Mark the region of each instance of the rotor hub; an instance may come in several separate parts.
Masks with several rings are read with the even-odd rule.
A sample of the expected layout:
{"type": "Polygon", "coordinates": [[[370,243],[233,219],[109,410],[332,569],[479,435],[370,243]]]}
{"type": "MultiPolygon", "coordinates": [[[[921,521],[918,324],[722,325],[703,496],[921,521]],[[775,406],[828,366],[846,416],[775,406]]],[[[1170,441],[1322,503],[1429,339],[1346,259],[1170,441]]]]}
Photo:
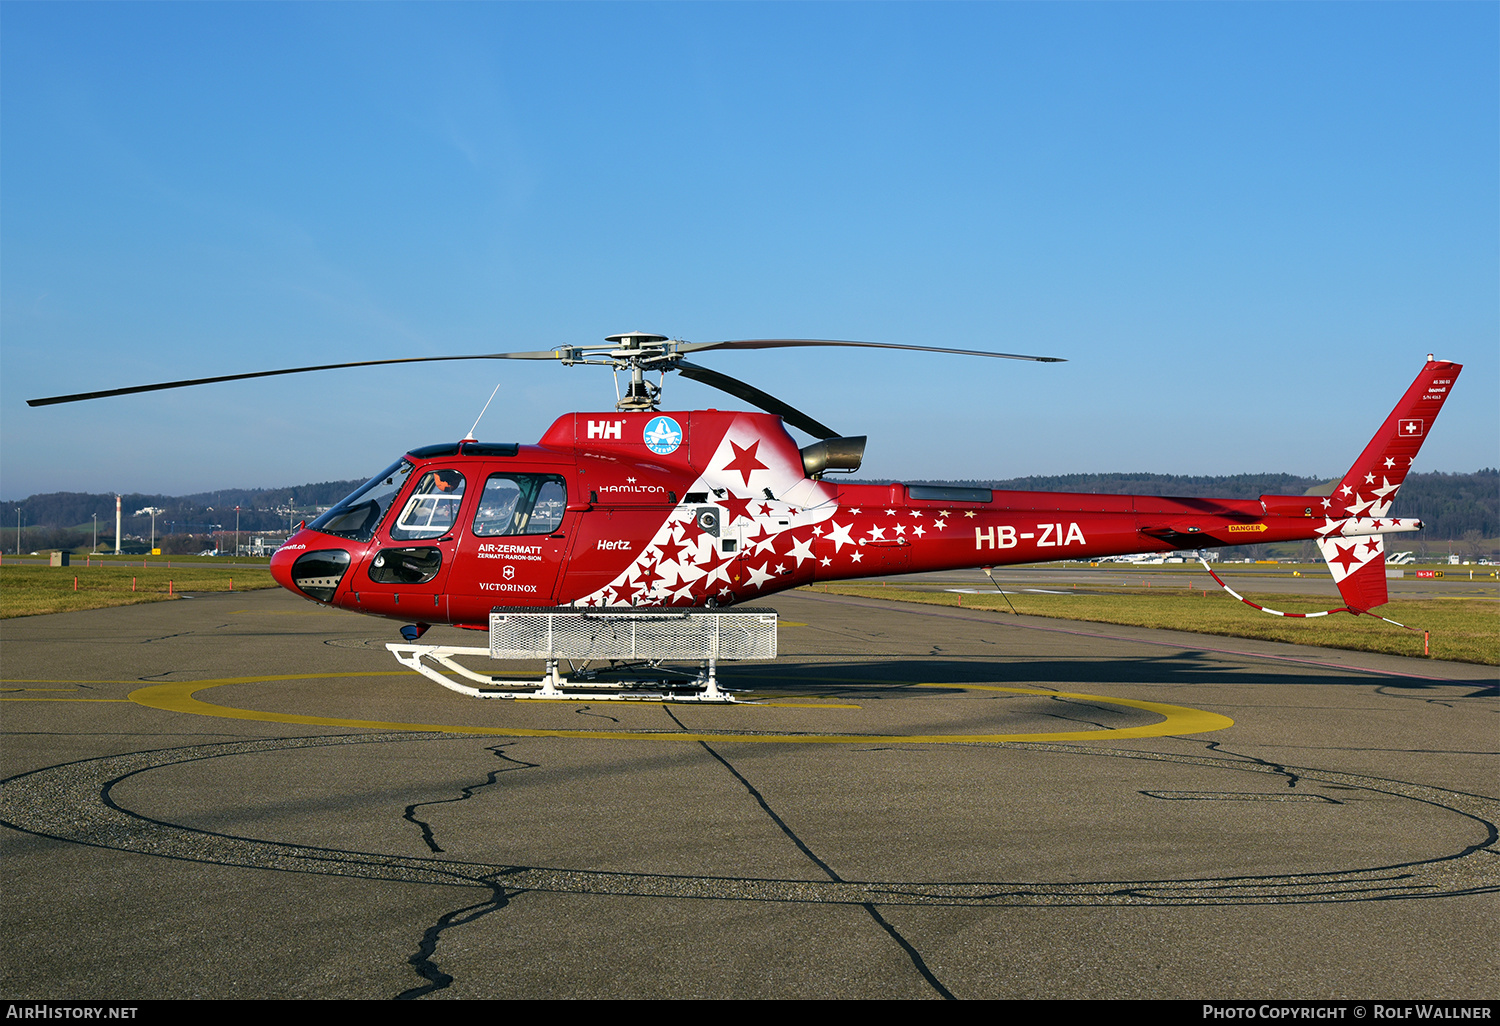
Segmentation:
{"type": "Polygon", "coordinates": [[[644,332],[629,332],[606,336],[606,341],[618,344],[623,348],[636,349],[646,345],[668,341],[668,336],[644,332]]]}

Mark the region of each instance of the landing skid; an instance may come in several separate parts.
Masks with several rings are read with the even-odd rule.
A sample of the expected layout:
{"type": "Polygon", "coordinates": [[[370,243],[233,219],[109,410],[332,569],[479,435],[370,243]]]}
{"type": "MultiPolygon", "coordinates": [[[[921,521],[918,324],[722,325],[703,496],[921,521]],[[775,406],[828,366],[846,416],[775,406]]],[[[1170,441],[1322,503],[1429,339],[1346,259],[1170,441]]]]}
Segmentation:
{"type": "Polygon", "coordinates": [[[777,618],[774,609],[629,608],[592,610],[563,607],[551,609],[496,609],[491,613],[489,649],[396,643],[386,645],[399,662],[448,689],[471,697],[515,699],[735,703],[734,695],[718,686],[715,669],[720,660],[776,658],[777,618]],[[574,680],[558,672],[563,659],[574,661],[610,660],[614,671],[644,669],[653,675],[674,673],[659,666],[665,660],[698,662],[699,672],[680,674],[685,679],[597,679],[601,671],[573,670],[574,680]],[[539,679],[518,680],[476,671],[458,662],[459,657],[488,657],[495,660],[544,659],[547,672],[539,679]]]}

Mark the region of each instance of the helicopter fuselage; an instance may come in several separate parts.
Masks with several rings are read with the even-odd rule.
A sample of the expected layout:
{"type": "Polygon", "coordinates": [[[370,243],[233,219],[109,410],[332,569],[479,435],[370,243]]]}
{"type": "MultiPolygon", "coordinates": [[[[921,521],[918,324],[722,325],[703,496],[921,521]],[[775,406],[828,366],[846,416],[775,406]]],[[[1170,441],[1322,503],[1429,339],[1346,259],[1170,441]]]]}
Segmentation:
{"type": "Polygon", "coordinates": [[[1263,496],[1256,500],[1006,491],[979,488],[835,483],[810,472],[780,416],[719,410],[576,413],[560,417],[535,445],[500,445],[469,440],[419,448],[289,539],[272,558],[272,574],[288,590],[328,605],[408,622],[486,629],[494,607],[729,606],[815,582],[931,571],[1312,539],[1321,543],[1342,589],[1369,605],[1385,602],[1381,535],[1420,527],[1385,515],[1421,440],[1400,434],[1401,414],[1431,422],[1447,393],[1428,383],[1458,367],[1431,361],[1334,496],[1263,496]],[[1361,598],[1353,575],[1369,566],[1371,582],[1361,598]]]}

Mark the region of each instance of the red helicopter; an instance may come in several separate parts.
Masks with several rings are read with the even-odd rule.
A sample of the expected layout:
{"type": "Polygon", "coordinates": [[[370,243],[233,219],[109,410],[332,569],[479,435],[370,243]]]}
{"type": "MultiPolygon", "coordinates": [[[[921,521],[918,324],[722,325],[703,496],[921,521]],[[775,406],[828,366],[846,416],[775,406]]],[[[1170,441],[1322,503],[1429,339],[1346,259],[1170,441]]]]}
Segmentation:
{"type": "Polygon", "coordinates": [[[829,476],[858,469],[867,439],[838,433],[751,385],[683,359],[699,351],[821,346],[883,348],[1050,362],[1056,358],[850,341],[779,339],[692,343],[642,331],[609,336],[606,344],[531,352],[369,361],[225,376],[31,400],[33,406],[206,383],[336,368],[461,359],[540,359],[609,366],[630,375],[613,411],[564,414],[532,445],[481,442],[472,437],[413,449],[288,539],[272,558],[271,573],[284,588],[319,603],[406,622],[401,635],[412,644],[434,623],[489,631],[499,610],[721,610],[814,582],[919,572],[1300,540],[1317,542],[1350,613],[1360,614],[1387,602],[1383,536],[1420,529],[1420,522],[1386,516],[1462,366],[1430,357],[1354,465],[1326,495],[1264,495],[1258,500],[996,491],[987,488],[847,484],[829,476]],[[767,412],[659,410],[660,386],[645,375],[670,370],[727,392],[767,412]],[[799,449],[787,424],[822,440],[799,449]]]}

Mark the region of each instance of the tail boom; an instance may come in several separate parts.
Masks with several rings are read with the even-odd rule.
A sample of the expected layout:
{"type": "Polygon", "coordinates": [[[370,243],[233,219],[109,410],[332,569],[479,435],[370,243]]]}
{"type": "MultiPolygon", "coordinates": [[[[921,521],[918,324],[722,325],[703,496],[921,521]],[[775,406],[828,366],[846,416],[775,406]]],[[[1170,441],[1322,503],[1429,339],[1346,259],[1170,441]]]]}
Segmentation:
{"type": "Polygon", "coordinates": [[[1388,511],[1462,366],[1430,359],[1353,465],[1329,495],[1266,496],[1251,500],[1038,492],[900,485],[847,485],[837,488],[837,510],[816,533],[814,581],[903,573],[1098,558],[1145,552],[1161,552],[1313,540],[1327,563],[1351,612],[1364,612],[1387,601],[1383,537],[1422,529],[1420,521],[1388,517],[1388,511]]]}

